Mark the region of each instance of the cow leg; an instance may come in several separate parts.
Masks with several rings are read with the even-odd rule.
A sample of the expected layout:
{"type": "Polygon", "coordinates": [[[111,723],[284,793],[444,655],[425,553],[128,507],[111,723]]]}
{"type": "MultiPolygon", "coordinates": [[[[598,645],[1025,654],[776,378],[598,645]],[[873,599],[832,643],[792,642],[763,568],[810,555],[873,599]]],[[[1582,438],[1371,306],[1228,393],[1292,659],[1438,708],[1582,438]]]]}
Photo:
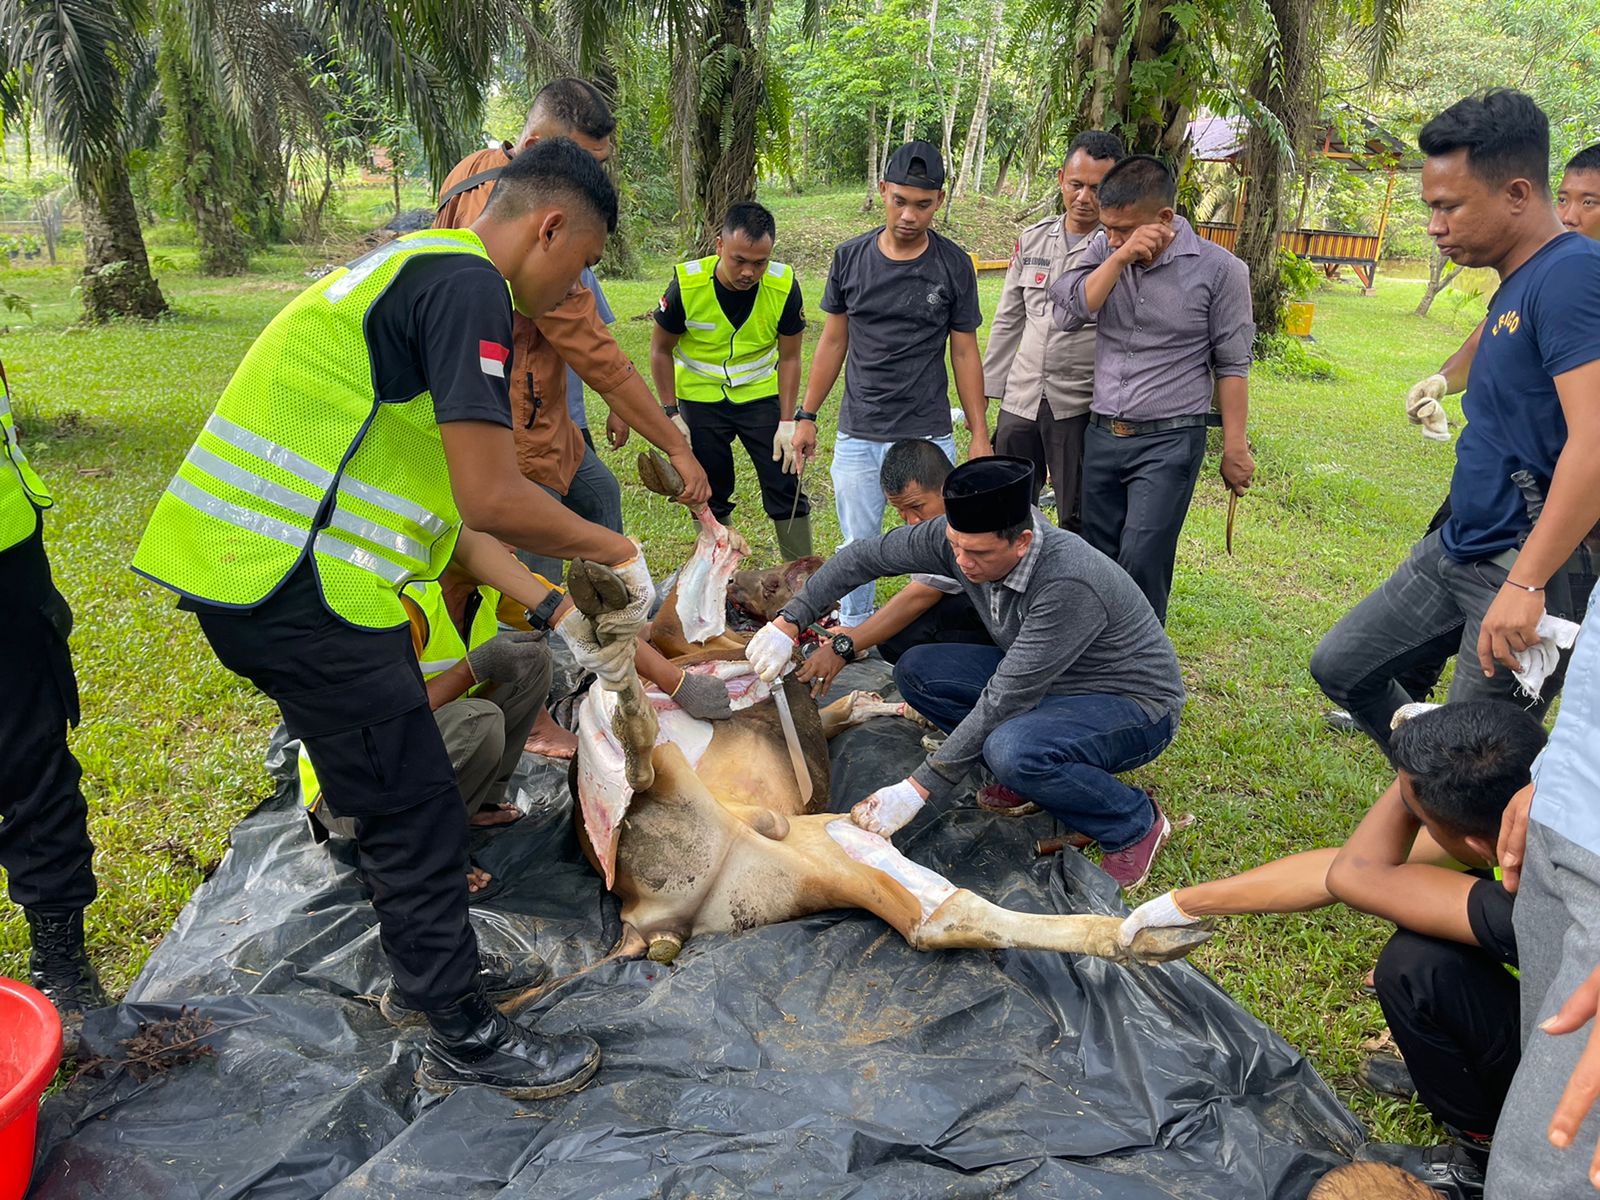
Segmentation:
{"type": "MultiPolygon", "coordinates": [[[[612,718],[613,729],[624,752],[625,772],[629,785],[637,792],[647,790],[655,780],[651,754],[659,732],[655,709],[648,699],[631,661],[624,684],[617,694],[618,702],[612,718]]],[[[610,567],[583,560],[573,560],[568,575],[569,593],[576,607],[592,620],[608,612],[616,611],[626,606],[627,596],[620,579],[610,567]]]]}
{"type": "Polygon", "coordinates": [[[1123,948],[1116,940],[1121,918],[1095,915],[1028,914],[1005,909],[954,885],[940,875],[906,858],[886,839],[860,829],[845,819],[829,821],[824,832],[840,853],[864,871],[841,873],[835,880],[843,888],[834,899],[854,903],[884,918],[918,950],[957,949],[1033,949],[1092,955],[1123,963],[1163,962],[1182,957],[1211,937],[1209,931],[1198,927],[1141,930],[1131,947],[1123,948]]]}
{"type": "Polygon", "coordinates": [[[822,715],[824,735],[830,740],[839,733],[878,717],[903,717],[922,727],[933,729],[934,725],[905,702],[886,702],[878,693],[856,690],[818,710],[822,715]]]}

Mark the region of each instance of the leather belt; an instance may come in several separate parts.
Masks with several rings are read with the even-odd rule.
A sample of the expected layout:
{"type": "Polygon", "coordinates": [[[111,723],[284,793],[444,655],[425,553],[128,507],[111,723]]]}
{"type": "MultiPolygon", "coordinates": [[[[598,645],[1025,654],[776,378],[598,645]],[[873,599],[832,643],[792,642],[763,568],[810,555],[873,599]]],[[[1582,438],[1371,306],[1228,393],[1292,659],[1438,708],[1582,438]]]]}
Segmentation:
{"type": "Polygon", "coordinates": [[[1183,428],[1201,427],[1210,423],[1207,414],[1198,414],[1143,421],[1133,421],[1091,413],[1089,422],[1109,431],[1116,437],[1139,436],[1183,428]]]}

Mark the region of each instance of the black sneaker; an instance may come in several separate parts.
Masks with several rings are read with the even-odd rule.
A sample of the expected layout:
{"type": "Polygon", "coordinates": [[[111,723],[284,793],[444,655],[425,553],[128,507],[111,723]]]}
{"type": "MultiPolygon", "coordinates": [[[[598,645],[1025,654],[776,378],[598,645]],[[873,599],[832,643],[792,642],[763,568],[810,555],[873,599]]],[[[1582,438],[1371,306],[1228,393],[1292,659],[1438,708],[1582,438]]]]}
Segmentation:
{"type": "Polygon", "coordinates": [[[24,910],[31,937],[30,983],[53,1004],[65,1023],[78,1023],[86,1011],[107,1006],[110,1002],[85,951],[82,910],[64,914],[47,914],[32,910],[24,910]]]}
{"type": "Polygon", "coordinates": [[[1358,1078],[1367,1088],[1376,1093],[1408,1100],[1416,1098],[1416,1086],[1403,1059],[1396,1054],[1371,1054],[1363,1060],[1358,1069],[1358,1078]]]}
{"type": "Polygon", "coordinates": [[[1332,731],[1345,734],[1358,734],[1359,729],[1349,711],[1342,708],[1333,708],[1323,712],[1323,719],[1326,726],[1332,731]]]}
{"type": "MultiPolygon", "coordinates": [[[[542,983],[550,974],[548,965],[536,955],[530,954],[514,959],[497,953],[480,951],[480,968],[478,979],[481,988],[491,1002],[498,1003],[512,998],[519,993],[542,983]]],[[[424,1013],[406,1003],[391,980],[379,1002],[380,1013],[396,1026],[406,1027],[424,1024],[427,1018],[424,1013]]]]}
{"type": "Polygon", "coordinates": [[[1401,1168],[1449,1200],[1479,1200],[1484,1194],[1487,1153],[1451,1142],[1428,1147],[1393,1143],[1368,1143],[1355,1155],[1358,1161],[1387,1163],[1401,1168]]]}
{"type": "Polygon", "coordinates": [[[426,1014],[431,1028],[415,1078],[421,1087],[444,1094],[460,1086],[485,1086],[518,1100],[546,1099],[581,1089],[597,1072],[600,1062],[599,1044],[582,1034],[542,1035],[502,1014],[479,990],[448,1007],[426,1014]]]}

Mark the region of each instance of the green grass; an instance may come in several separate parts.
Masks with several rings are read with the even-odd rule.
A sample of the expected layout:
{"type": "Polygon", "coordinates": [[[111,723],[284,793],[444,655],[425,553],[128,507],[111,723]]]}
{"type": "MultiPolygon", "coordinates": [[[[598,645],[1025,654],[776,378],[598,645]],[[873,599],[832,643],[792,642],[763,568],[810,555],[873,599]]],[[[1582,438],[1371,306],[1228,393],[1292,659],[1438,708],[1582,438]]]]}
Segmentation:
{"type": "MultiPolygon", "coordinates": [[[[30,437],[30,454],[59,499],[46,531],[57,580],[78,614],[73,642],[85,717],[71,741],[84,766],[103,898],[89,911],[91,949],[113,989],[127,985],[227,842],[228,828],[269,790],[258,760],[275,710],[217,664],[190,618],[125,568],[155,500],[253,335],[305,282],[306,268],[341,255],[279,248],[255,256],[251,275],[218,281],[193,275],[193,252],[162,230],[162,282],[176,314],[152,326],[78,327],[73,267],[0,270],[0,284],[34,303],[33,320],[10,315],[0,346],[30,437]]],[[[1210,459],[1181,542],[1170,624],[1191,696],[1177,742],[1138,777],[1196,825],[1173,840],[1141,898],[1301,849],[1341,842],[1385,781],[1382,758],[1365,740],[1326,733],[1319,718],[1325,705],[1305,667],[1318,637],[1399,560],[1444,493],[1454,456],[1405,424],[1400,399],[1409,383],[1431,372],[1472,326],[1478,306],[1438,303],[1429,319],[1412,316],[1422,284],[1380,275],[1378,295],[1363,298],[1347,283],[1317,293],[1316,350],[1337,364],[1333,381],[1288,381],[1259,368],[1252,382],[1252,434],[1259,466],[1256,485],[1240,506],[1234,558],[1223,553],[1224,493],[1210,459]]],[[[1308,1055],[1379,1138],[1425,1138],[1430,1130],[1422,1110],[1365,1095],[1353,1082],[1361,1041],[1382,1029],[1379,1007],[1356,990],[1387,935],[1382,923],[1335,908],[1315,915],[1231,920],[1195,960],[1259,1017],[1308,1055]]],[[[659,570],[688,554],[693,534],[683,514],[631,482],[634,444],[610,461],[623,478],[628,519],[659,570]]],[[[778,198],[781,243],[821,246],[867,226],[852,194],[778,198]]],[[[640,365],[646,362],[651,310],[671,267],[657,261],[642,281],[607,281],[621,345],[640,365]]],[[[741,469],[735,519],[763,562],[776,554],[749,465],[741,469]]],[[[19,912],[0,909],[0,974],[22,974],[26,941],[19,912]]],[[[821,548],[837,544],[825,461],[807,472],[821,548]]],[[[999,211],[967,205],[984,219],[967,244],[1003,255],[1011,237],[999,211]]],[[[823,269],[807,251],[803,280],[815,308],[823,269]]],[[[990,274],[980,281],[985,313],[993,313],[1000,279],[990,274]]],[[[822,449],[831,449],[832,406],[822,420],[822,449]]],[[[600,429],[604,414],[591,396],[591,422],[600,429]]]]}

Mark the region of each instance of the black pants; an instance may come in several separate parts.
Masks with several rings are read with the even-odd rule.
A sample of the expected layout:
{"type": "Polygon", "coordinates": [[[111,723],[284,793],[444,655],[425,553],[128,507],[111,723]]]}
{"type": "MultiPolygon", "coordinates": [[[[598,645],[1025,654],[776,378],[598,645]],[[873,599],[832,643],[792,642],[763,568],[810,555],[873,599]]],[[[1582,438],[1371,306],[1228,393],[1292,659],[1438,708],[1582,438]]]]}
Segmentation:
{"type": "Polygon", "coordinates": [[[1405,1060],[1421,1100],[1438,1120],[1459,1130],[1482,1135],[1492,1134],[1520,1057],[1519,983],[1496,956],[1481,948],[1400,930],[1392,937],[1378,959],[1375,976],[1378,997],[1395,1042],[1405,1060]]]}
{"type": "Polygon", "coordinates": [[[58,916],[86,908],[97,895],[87,823],[87,805],[80,789],[81,768],[67,745],[67,728],[79,721],[78,693],[67,642],[72,622],[70,609],[54,585],[42,541],[42,522],[30,537],[0,553],[0,626],[7,643],[0,655],[0,843],[0,864],[8,874],[10,898],[21,907],[58,916]]]}
{"type": "Polygon", "coordinates": [[[965,594],[951,594],[941,598],[935,606],[920,616],[903,630],[879,643],[878,649],[883,658],[891,664],[897,663],[903,653],[915,646],[933,643],[959,643],[992,645],[993,641],[977,612],[965,594]]]}
{"type": "Polygon", "coordinates": [[[1003,410],[997,420],[993,447],[997,454],[1031,459],[1035,469],[1035,495],[1043,488],[1047,475],[1055,491],[1059,527],[1081,533],[1082,469],[1085,433],[1089,419],[1087,413],[1067,418],[1055,418],[1045,397],[1041,397],[1037,414],[1031,420],[1003,410]]]}
{"type": "Polygon", "coordinates": [[[255,609],[241,613],[194,605],[203,631],[224,666],[248,679],[278,704],[288,731],[307,746],[325,792],[337,800],[339,814],[356,818],[357,859],[372,888],[381,941],[403,999],[425,1013],[456,1001],[473,988],[479,963],[476,942],[468,920],[466,813],[451,763],[429,703],[408,628],[377,632],[356,629],[327,612],[312,567],[304,562],[271,598],[255,609]]]}
{"type": "Polygon", "coordinates": [[[1173,575],[1177,544],[1206,450],[1206,428],[1197,426],[1121,438],[1104,428],[1090,423],[1085,433],[1082,514],[1084,539],[1123,567],[1148,599],[1159,621],[1165,623],[1173,575]]]}
{"type": "Polygon", "coordinates": [[[799,483],[798,476],[783,472],[782,463],[772,461],[772,445],[781,416],[777,397],[744,402],[719,401],[715,402],[680,401],[680,411],[691,432],[691,450],[706,472],[711,490],[709,505],[714,516],[724,524],[734,509],[735,467],[732,445],[735,439],[741,441],[756,471],[766,515],[775,521],[810,515],[809,501],[802,495],[796,508],[795,496],[799,483]]]}

